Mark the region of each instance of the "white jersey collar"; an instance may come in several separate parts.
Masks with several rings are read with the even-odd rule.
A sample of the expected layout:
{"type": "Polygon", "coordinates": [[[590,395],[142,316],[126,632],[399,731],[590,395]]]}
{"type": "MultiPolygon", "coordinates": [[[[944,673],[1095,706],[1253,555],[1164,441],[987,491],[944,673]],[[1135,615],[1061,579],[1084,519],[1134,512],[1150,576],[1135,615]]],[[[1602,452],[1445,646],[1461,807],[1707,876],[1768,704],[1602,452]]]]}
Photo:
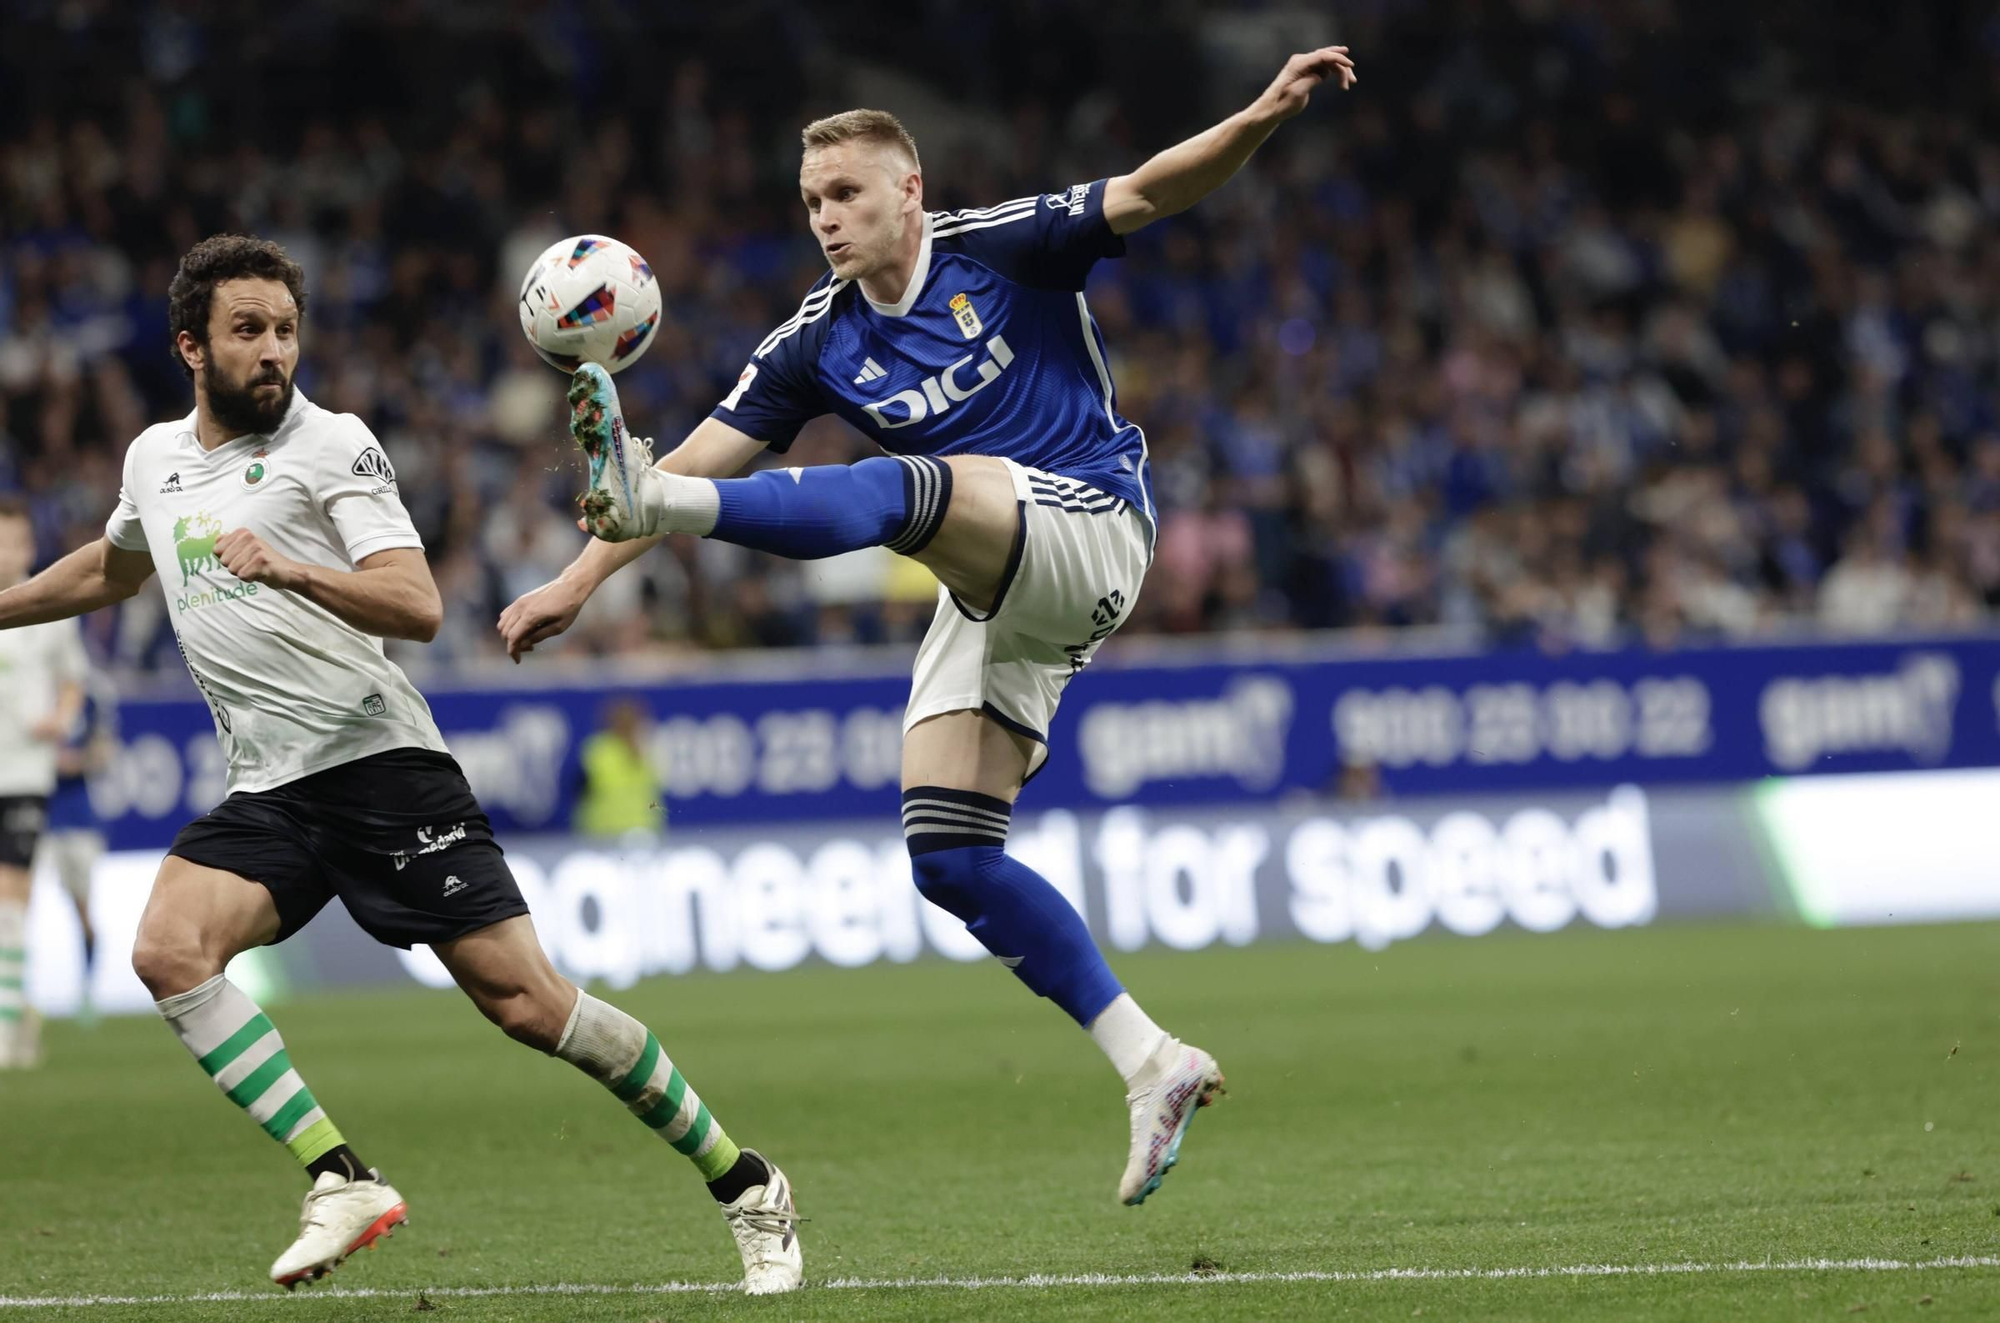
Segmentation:
{"type": "Polygon", "coordinates": [[[245,441],[258,440],[268,443],[295,429],[307,411],[312,407],[304,393],[295,388],[292,403],[278,429],[269,434],[247,433],[206,452],[202,449],[197,428],[198,408],[181,421],[178,431],[197,451],[206,454],[217,454],[245,441]]]}
{"type": "Polygon", "coordinates": [[[909,281],[900,300],[892,304],[879,302],[869,296],[864,288],[862,294],[874,311],[885,316],[900,317],[907,315],[922,291],[927,281],[932,255],[933,217],[928,211],[924,214],[922,234],[918,256],[909,281]]]}

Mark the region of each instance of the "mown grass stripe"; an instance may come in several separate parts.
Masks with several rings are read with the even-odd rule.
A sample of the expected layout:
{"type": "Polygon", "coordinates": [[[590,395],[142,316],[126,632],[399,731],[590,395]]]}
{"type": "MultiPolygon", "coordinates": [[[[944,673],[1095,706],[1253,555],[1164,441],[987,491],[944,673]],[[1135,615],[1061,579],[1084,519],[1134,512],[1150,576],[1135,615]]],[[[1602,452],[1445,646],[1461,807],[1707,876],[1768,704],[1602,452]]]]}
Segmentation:
{"type": "MultiPolygon", "coordinates": [[[[1911,1260],[1870,1258],[1524,1266],[1484,1268],[1401,1268],[1150,1274],[1038,1274],[1012,1277],[836,1278],[812,1283],[815,1290],[972,1290],[1184,1285],[1205,1288],[1225,1285],[1298,1282],[1462,1281],[1824,1272],[1888,1273],[2000,1268],[2000,1255],[1911,1260]]],[[[466,1298],[521,1296],[633,1296],[736,1293],[742,1289],[739,1282],[671,1282],[633,1284],[559,1283],[482,1287],[435,1286],[422,1288],[424,1296],[466,1298]]],[[[0,1308],[64,1308],[270,1301],[270,1292],[223,1291],[177,1295],[0,1296],[0,1308]]],[[[319,1288],[311,1298],[408,1299],[412,1288],[319,1288]]]]}

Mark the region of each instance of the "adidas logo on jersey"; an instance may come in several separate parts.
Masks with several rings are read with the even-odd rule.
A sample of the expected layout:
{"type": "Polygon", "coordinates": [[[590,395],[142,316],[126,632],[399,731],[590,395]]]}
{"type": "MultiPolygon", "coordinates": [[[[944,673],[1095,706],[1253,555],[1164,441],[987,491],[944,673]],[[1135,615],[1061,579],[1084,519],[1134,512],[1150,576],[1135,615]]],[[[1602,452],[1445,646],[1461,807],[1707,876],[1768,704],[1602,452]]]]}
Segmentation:
{"type": "Polygon", "coordinates": [[[979,362],[975,370],[978,379],[969,385],[960,383],[959,373],[974,361],[975,355],[969,354],[951,364],[941,372],[924,379],[919,388],[902,390],[884,400],[864,405],[864,410],[881,430],[893,430],[921,422],[932,416],[945,414],[955,402],[962,401],[991,385],[1012,362],[1015,356],[1002,337],[996,335],[985,343],[990,356],[979,362]],[[893,407],[904,416],[894,417],[887,412],[893,407]]]}
{"type": "Polygon", "coordinates": [[[182,493],[180,476],[177,471],[168,476],[159,489],[159,494],[182,493]]]}
{"type": "Polygon", "coordinates": [[[861,373],[853,378],[854,384],[865,384],[883,378],[887,373],[871,356],[865,360],[861,373]]]}

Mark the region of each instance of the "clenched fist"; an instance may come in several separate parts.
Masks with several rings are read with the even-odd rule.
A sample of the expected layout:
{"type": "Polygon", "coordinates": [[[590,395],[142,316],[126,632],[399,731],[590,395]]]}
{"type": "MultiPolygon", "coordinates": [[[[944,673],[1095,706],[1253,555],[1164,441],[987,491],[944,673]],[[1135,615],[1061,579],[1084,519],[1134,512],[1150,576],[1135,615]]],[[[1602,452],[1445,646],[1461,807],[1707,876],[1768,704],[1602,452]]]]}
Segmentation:
{"type": "Polygon", "coordinates": [[[215,554],[223,569],[241,581],[254,582],[281,589],[292,589],[302,585],[305,574],[304,566],[274,552],[258,535],[243,529],[235,529],[221,535],[215,544],[215,554]]]}

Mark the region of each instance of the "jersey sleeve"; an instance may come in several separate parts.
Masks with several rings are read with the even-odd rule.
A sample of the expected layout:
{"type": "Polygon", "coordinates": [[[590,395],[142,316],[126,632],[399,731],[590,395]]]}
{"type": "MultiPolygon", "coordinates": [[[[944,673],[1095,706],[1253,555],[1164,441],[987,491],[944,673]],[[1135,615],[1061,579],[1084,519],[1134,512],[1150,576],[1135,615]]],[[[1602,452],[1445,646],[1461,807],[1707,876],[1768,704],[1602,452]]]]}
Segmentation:
{"type": "Polygon", "coordinates": [[[709,415],[764,443],[772,452],[786,452],[806,422],[829,411],[829,406],[817,384],[815,356],[820,339],[813,326],[828,316],[831,299],[840,286],[822,283],[809,293],[798,313],[774,330],[755,351],[730,392],[709,415]]]}
{"type": "Polygon", "coordinates": [[[1120,257],[1125,253],[1125,240],[1111,230],[1103,211],[1107,180],[1099,180],[986,208],[938,214],[933,237],[954,239],[965,253],[1010,279],[1035,287],[1082,291],[1092,266],[1101,259],[1120,257]]]}
{"type": "Polygon", "coordinates": [[[134,496],[134,458],[139,445],[136,441],[127,450],[123,466],[118,502],[105,527],[106,538],[114,546],[124,551],[143,552],[149,550],[143,524],[134,496]]]}
{"type": "Polygon", "coordinates": [[[330,520],[352,563],[381,550],[422,547],[422,541],[401,501],[393,467],[367,426],[350,416],[334,441],[323,449],[314,497],[330,520]]]}

